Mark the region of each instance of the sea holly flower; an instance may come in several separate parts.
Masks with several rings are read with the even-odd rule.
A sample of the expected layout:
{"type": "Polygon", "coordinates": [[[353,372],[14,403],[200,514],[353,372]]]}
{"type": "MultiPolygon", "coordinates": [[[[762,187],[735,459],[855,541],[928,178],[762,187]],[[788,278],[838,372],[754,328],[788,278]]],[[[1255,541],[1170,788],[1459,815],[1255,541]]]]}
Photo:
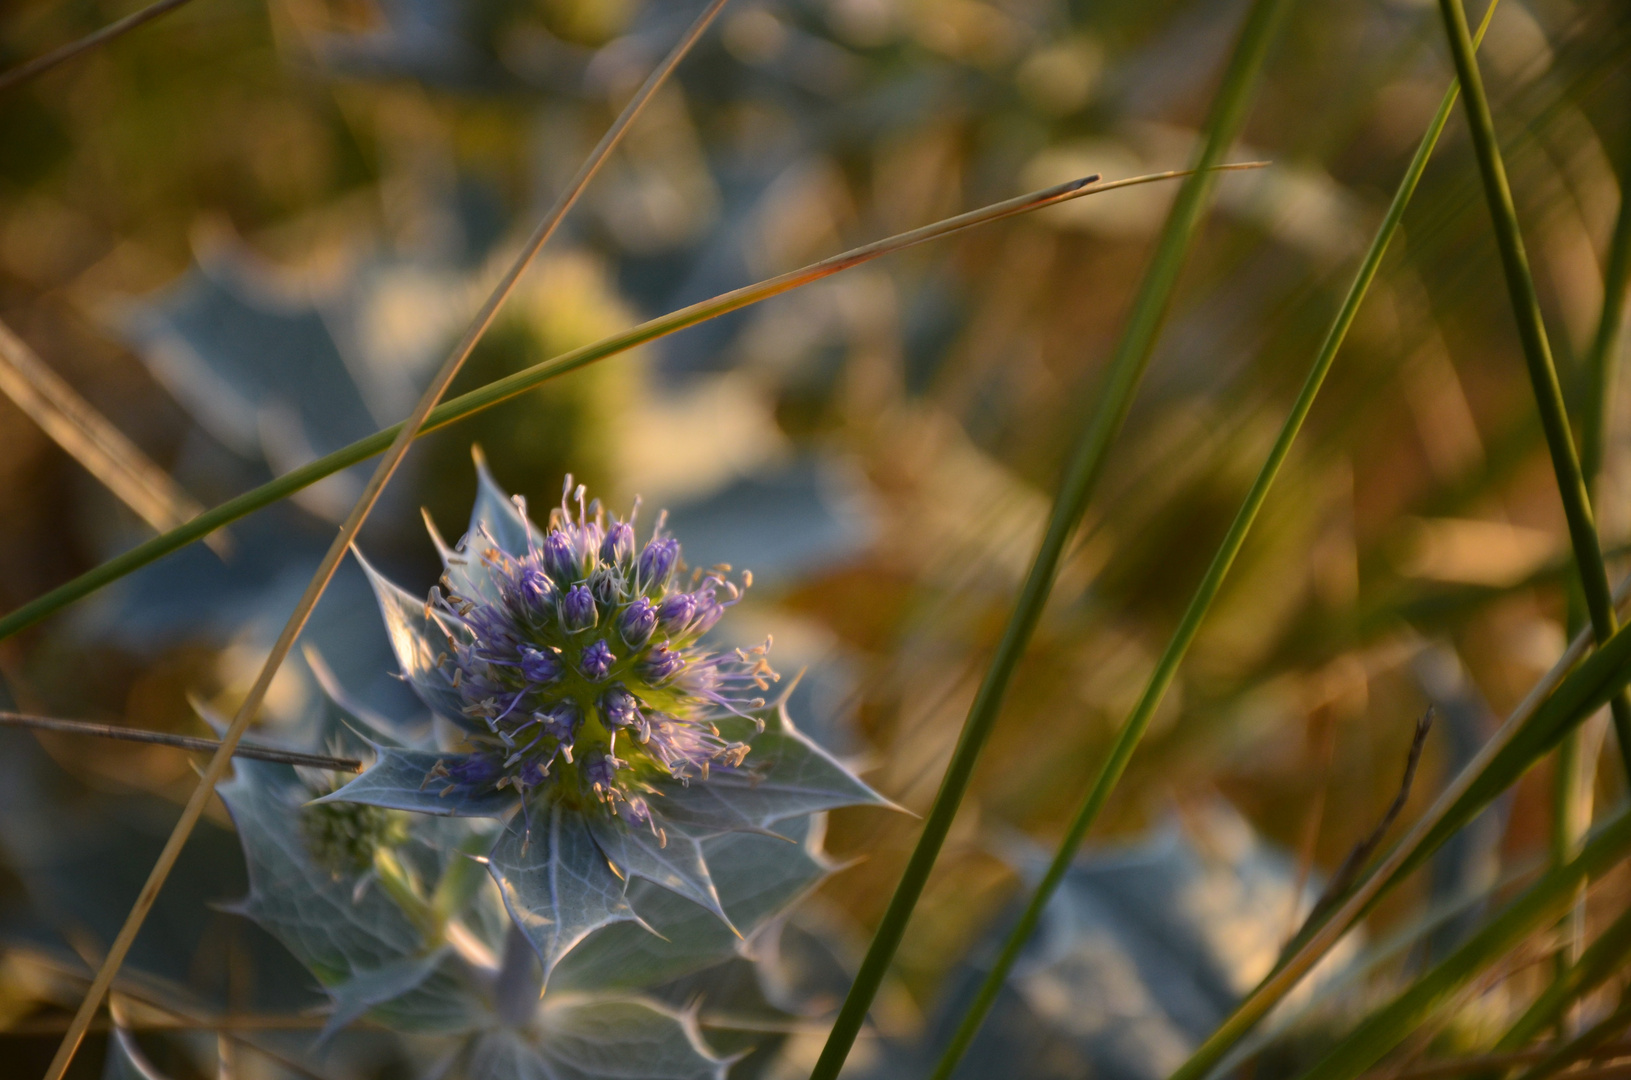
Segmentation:
{"type": "Polygon", "coordinates": [[[766,702],[779,677],[768,662],[768,644],[748,650],[713,649],[704,638],[752,582],[724,567],[686,572],[678,540],[665,534],[661,515],[642,545],[635,518],[613,518],[570,480],[544,528],[528,520],[523,502],[505,496],[478,460],[479,491],[469,530],[454,548],[431,530],[446,571],[424,600],[405,593],[366,563],[404,679],[458,738],[434,745],[394,744],[390,733],[369,733],[376,759],[363,775],[318,801],[355,803],[442,816],[496,818],[505,822],[485,860],[513,921],[541,957],[545,980],[568,953],[598,929],[623,922],[650,925],[631,903],[633,883],[644,882],[700,908],[734,934],[709,856],[724,835],[777,833],[830,808],[885,801],[795,728],[780,703],[766,702]]]}

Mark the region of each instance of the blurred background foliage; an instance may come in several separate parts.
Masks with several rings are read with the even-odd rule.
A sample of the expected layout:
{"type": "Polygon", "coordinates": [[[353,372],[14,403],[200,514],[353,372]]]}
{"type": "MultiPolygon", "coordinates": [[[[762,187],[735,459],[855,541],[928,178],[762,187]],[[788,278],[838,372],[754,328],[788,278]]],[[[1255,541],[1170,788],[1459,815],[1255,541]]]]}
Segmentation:
{"type": "MultiPolygon", "coordinates": [[[[203,504],[212,504],[399,418],[476,306],[495,269],[693,13],[692,5],[644,0],[196,0],[180,10],[0,99],[0,318],[203,504]]],[[[418,507],[456,538],[474,487],[468,448],[479,442],[500,482],[546,508],[569,470],[616,506],[666,507],[693,564],[730,561],[758,575],[732,631],[747,643],[774,632],[780,670],[808,668],[794,716],[906,808],[925,810],[1040,533],[1064,446],[1084,418],[1173,189],[1154,185],[1079,201],[889,258],[576,373],[423,440],[364,533],[363,549],[413,589],[436,574],[418,507]]],[[[1297,922],[1297,900],[1370,831],[1396,789],[1415,719],[1430,701],[1442,712],[1406,815],[1417,812],[1564,648],[1566,536],[1463,124],[1456,115],[1278,486],[1092,843],[1197,861],[1198,891],[1154,890],[1212,934],[1210,1003],[1180,1017],[1156,963],[1128,962],[1146,986],[1172,1046],[1189,1046],[1268,965],[1297,922]]],[[[457,393],[666,311],[895,231],[1091,171],[1116,177],[1185,165],[1243,3],[1034,0],[736,0],[613,159],[460,376],[457,393]]],[[[1271,158],[1273,168],[1224,178],[1151,369],[903,950],[858,1068],[912,1055],[1097,768],[1259,464],[1450,74],[1435,9],[1416,0],[1298,4],[1272,52],[1236,159],[1271,158]]],[[[18,708],[200,734],[190,695],[226,705],[241,694],[362,479],[347,472],[231,529],[225,558],[195,545],[0,648],[0,668],[18,708]]],[[[0,1076],[41,1072],[82,969],[110,935],[194,773],[176,751],[7,733],[1,880],[12,913],[0,970],[0,1076]]],[[[1601,304],[1603,255],[1631,158],[1631,11],[1610,0],[1505,0],[1481,54],[1566,392],[1577,400],[1601,304]]],[[[0,607],[10,609],[148,535],[145,526],[8,402],[0,399],[0,607]]],[[[1068,964],[1071,936],[1117,926],[1089,861],[1056,905],[1055,945],[991,1027],[1036,1060],[1024,1075],[1164,1076],[1161,1054],[1139,1043],[1140,1072],[1069,1026],[1109,968],[1068,964]]],[[[795,919],[840,977],[885,904],[918,828],[910,817],[836,813],[828,847],[856,864],[828,882],[795,919]]],[[[1539,769],[1419,887],[1389,896],[1368,931],[1422,935],[1431,903],[1486,891],[1545,853],[1551,778],[1539,769]]],[[[403,705],[360,575],[346,572],[307,636],[346,685],[380,709],[403,705]]],[[[228,915],[175,916],[179,943],[134,966],[201,994],[226,992],[239,953],[290,966],[270,941],[228,915]]],[[[9,65],[126,13],[120,0],[17,0],[0,15],[0,60],[9,65]]],[[[1607,549],[1631,541],[1631,380],[1618,383],[1597,507],[1607,549]]],[[[220,813],[167,910],[232,898],[243,885],[220,813]]],[[[1471,1045],[1539,985],[1518,968],[1459,1010],[1444,1039],[1471,1045]]],[[[307,667],[293,661],[268,700],[268,726],[298,724],[321,700],[307,667]]],[[[327,1061],[325,1076],[410,1070],[359,1052],[327,1061]]],[[[820,1043],[795,1034],[776,1066],[795,1076],[820,1043]]],[[[315,1000],[292,967],[285,999],[255,1005],[292,1013],[315,1000]]],[[[1420,965],[1425,945],[1387,953],[1365,977],[1420,965]]],[[[1592,918],[1626,903],[1618,877],[1593,893],[1592,918]]],[[[162,1064],[182,1077],[199,1069],[180,1039],[162,1064]]],[[[1600,802],[1624,790],[1612,763],[1595,780],[1600,802]]],[[[804,995],[811,1018],[837,1002],[804,995]]]]}

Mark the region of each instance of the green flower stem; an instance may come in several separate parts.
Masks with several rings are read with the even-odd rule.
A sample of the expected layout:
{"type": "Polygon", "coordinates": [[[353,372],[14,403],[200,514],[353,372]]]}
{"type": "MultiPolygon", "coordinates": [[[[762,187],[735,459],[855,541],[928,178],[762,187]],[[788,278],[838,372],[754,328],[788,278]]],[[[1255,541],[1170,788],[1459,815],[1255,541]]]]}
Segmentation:
{"type": "MultiPolygon", "coordinates": [[[[1581,584],[1596,640],[1600,645],[1616,631],[1617,623],[1586,484],[1576,451],[1497,139],[1461,0],[1438,0],[1456,68],[1464,92],[1464,106],[1531,381],[1563,505],[1581,584]]],[[[1631,778],[1631,704],[1621,695],[1610,703],[1623,763],[1631,778]]]]}
{"type": "Polygon", "coordinates": [[[1206,123],[1204,144],[1172,207],[1108,372],[1097,409],[1072,452],[1045,534],[995,654],[975,698],[921,834],[811,1075],[813,1080],[836,1080],[898,947],[960,805],[1014,673],[1045,607],[1063,552],[1086,507],[1151,356],[1215,180],[1214,169],[1243,125],[1250,97],[1273,34],[1288,6],[1287,0],[1254,0],[1206,123]]]}
{"type": "Polygon", "coordinates": [[[933,1072],[934,1080],[949,1078],[994,1003],[1008,975],[1070,865],[1081,842],[1123,774],[1209,610],[1311,408],[1364,299],[1452,111],[1458,90],[1453,83],[1419,144],[1275,442],[1135,706],[1118,731],[1110,753],[1071,822],[1046,873],[1033,892],[1019,920],[1007,936],[998,955],[933,1072]]]}
{"type": "Polygon", "coordinates": [[[1580,886],[1617,865],[1631,850],[1631,813],[1622,813],[1586,844],[1578,858],[1552,870],[1501,913],[1386,1006],[1371,1015],[1304,1074],[1301,1080],[1352,1080],[1383,1057],[1455,996],[1475,975],[1503,959],[1533,933],[1554,921],[1570,907],[1580,886]]]}
{"type": "MultiPolygon", "coordinates": [[[[1171,1076],[1170,1080],[1203,1080],[1253,1027],[1300,982],[1307,973],[1386,892],[1422,865],[1444,842],[1552,748],[1569,728],[1602,706],[1631,680],[1631,628],[1624,628],[1588,656],[1589,637],[1583,633],[1573,640],[1563,655],[1405,835],[1377,864],[1361,875],[1326,915],[1309,922],[1287,946],[1281,961],[1171,1076]]],[[[1622,584],[1621,594],[1631,593],[1630,581],[1622,584]]]]}
{"type": "Polygon", "coordinates": [[[1515,1050],[1527,1046],[1558,1020],[1568,1006],[1618,973],[1631,955],[1631,911],[1627,911],[1606,928],[1565,974],[1546,988],[1494,1046],[1496,1052],[1515,1050]]]}
{"type": "MultiPolygon", "coordinates": [[[[443,403],[431,411],[420,431],[421,436],[508,400],[568,372],[900,250],[974,226],[1007,218],[1083,196],[1188,175],[1180,170],[1105,182],[1073,181],[1014,198],[881,240],[793,271],[697,303],[515,373],[443,403]]],[[[146,541],[6,614],[0,621],[0,641],[109,584],[253,512],[288,497],[326,477],[385,452],[402,426],[394,425],[297,468],[261,486],[218,505],[181,526],[146,541]]],[[[1213,166],[1222,170],[1260,167],[1259,163],[1213,166]]]]}
{"type": "Polygon", "coordinates": [[[440,945],[445,923],[438,915],[433,904],[425,899],[418,880],[399,860],[391,848],[382,845],[374,851],[373,870],[383,890],[426,937],[427,948],[440,945]]]}

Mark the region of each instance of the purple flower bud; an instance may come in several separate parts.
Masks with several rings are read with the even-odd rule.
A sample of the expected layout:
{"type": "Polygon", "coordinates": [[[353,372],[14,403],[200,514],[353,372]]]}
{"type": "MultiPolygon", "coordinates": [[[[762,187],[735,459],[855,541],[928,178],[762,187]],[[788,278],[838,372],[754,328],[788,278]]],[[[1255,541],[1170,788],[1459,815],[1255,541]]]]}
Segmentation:
{"type": "Polygon", "coordinates": [[[627,764],[609,754],[595,754],[585,761],[582,769],[585,780],[592,786],[607,790],[615,786],[616,771],[627,764]]]}
{"type": "Polygon", "coordinates": [[[676,565],[680,548],[678,542],[671,538],[654,538],[645,547],[640,556],[638,566],[638,578],[644,588],[659,587],[665,584],[676,565]]]}
{"type": "Polygon", "coordinates": [[[664,599],[658,610],[658,620],[665,632],[672,634],[682,632],[691,621],[696,611],[696,599],[689,593],[678,593],[664,599]]]}
{"type": "Polygon", "coordinates": [[[624,641],[632,647],[639,648],[648,641],[655,629],[657,621],[657,611],[647,598],[640,597],[624,609],[619,619],[619,631],[624,641]]]}
{"type": "Polygon", "coordinates": [[[526,614],[536,617],[546,611],[555,594],[555,587],[541,567],[530,562],[518,572],[515,583],[515,603],[526,614]]]}
{"type": "Polygon", "coordinates": [[[550,532],[544,539],[541,545],[540,557],[544,569],[554,578],[563,584],[575,581],[580,575],[580,567],[575,547],[570,538],[561,530],[557,529],[550,532]]]}
{"type": "Polygon", "coordinates": [[[519,668],[524,678],[530,683],[548,683],[559,677],[563,670],[557,654],[547,649],[539,650],[523,643],[519,650],[520,659],[519,668]]]}
{"type": "Polygon", "coordinates": [[[638,699],[625,688],[619,685],[613,687],[603,695],[600,702],[604,725],[611,730],[638,725],[641,719],[638,699]]]}
{"type": "Polygon", "coordinates": [[[654,646],[640,662],[638,666],[640,673],[651,682],[660,683],[672,677],[685,667],[685,660],[681,653],[671,650],[663,643],[654,646]]]}
{"type": "Polygon", "coordinates": [[[585,676],[594,681],[604,679],[616,658],[605,641],[606,640],[597,638],[582,653],[579,666],[585,676]]]}
{"type": "Polygon", "coordinates": [[[571,589],[562,601],[562,617],[567,629],[574,632],[592,627],[598,621],[595,600],[589,588],[580,584],[571,589]]]}
{"type": "Polygon", "coordinates": [[[545,769],[536,758],[529,758],[521,763],[518,776],[521,787],[525,789],[536,787],[543,783],[547,777],[547,773],[545,769]]]}
{"type": "Polygon", "coordinates": [[[450,783],[455,790],[472,792],[491,790],[505,774],[502,756],[490,754],[471,754],[462,757],[449,764],[443,763],[441,767],[450,783]]]}
{"type": "Polygon", "coordinates": [[[534,714],[534,719],[538,721],[544,733],[564,743],[570,743],[582,722],[582,715],[577,705],[570,701],[562,701],[545,710],[534,714]]]}
{"type": "Polygon", "coordinates": [[[633,564],[635,552],[635,538],[632,526],[626,522],[617,521],[608,531],[600,547],[600,558],[611,566],[626,567],[633,564]]]}

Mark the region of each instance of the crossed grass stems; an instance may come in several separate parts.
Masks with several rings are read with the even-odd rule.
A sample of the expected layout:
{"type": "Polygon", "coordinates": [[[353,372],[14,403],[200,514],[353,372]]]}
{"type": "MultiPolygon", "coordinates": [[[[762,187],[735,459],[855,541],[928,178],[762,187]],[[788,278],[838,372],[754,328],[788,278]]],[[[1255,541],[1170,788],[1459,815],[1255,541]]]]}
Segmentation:
{"type": "MultiPolygon", "coordinates": [[[[1223,154],[1241,128],[1263,60],[1290,0],[1255,0],[1241,29],[1190,170],[1110,182],[1075,181],[915,230],[693,306],[493,383],[438,407],[436,403],[528,264],[643,106],[722,6],[715,0],[627,107],[531,239],[407,421],[310,464],[165,533],[0,619],[0,639],[235,519],[384,450],[385,455],[216,752],[165,851],[178,850],[258,706],[262,693],[411,440],[579,367],[880,256],[955,231],[1121,186],[1184,176],[1103,383],[1096,410],[1071,454],[1041,547],[971,711],[916,848],[814,1070],[812,1080],[836,1078],[905,930],[1052,585],[1060,559],[1083,513],[1150,359],[1218,172],[1223,154]]],[[[1631,716],[1622,691],[1631,674],[1631,635],[1619,630],[1590,506],[1589,486],[1600,466],[1612,360],[1631,249],[1631,227],[1623,204],[1611,247],[1602,316],[1589,354],[1582,455],[1575,450],[1475,57],[1475,45],[1459,0],[1439,0],[1457,74],[1414,156],[1270,453],[1039,886],[933,1074],[949,1077],[1091,823],[1118,781],[1220,586],[1322,385],[1453,108],[1460,86],[1526,360],[1569,528],[1576,573],[1598,651],[1576,669],[1589,643],[1584,633],[1424,817],[1293,939],[1277,967],[1174,1074],[1173,1080],[1201,1080],[1381,896],[1596,708],[1610,703],[1622,752],[1631,764],[1631,716]]],[[[1310,1080],[1348,1080],[1377,1060],[1475,974],[1573,904],[1587,881],[1617,863],[1631,847],[1631,825],[1622,814],[1583,846],[1575,835],[1537,885],[1443,962],[1368,1019],[1313,1069],[1310,1080]]],[[[1541,1007],[1555,1012],[1608,976],[1631,950],[1631,932],[1605,935],[1570,966],[1507,1037],[1533,1033],[1541,1007]]],[[[94,1014],[168,868],[164,856],[69,1029],[48,1077],[60,1078],[94,1014]]],[[[1531,1068],[1532,1080],[1590,1054],[1619,1031],[1600,1025],[1531,1068]]],[[[1631,1011],[1621,1007],[1607,1022],[1631,1025],[1631,1011]]]]}

